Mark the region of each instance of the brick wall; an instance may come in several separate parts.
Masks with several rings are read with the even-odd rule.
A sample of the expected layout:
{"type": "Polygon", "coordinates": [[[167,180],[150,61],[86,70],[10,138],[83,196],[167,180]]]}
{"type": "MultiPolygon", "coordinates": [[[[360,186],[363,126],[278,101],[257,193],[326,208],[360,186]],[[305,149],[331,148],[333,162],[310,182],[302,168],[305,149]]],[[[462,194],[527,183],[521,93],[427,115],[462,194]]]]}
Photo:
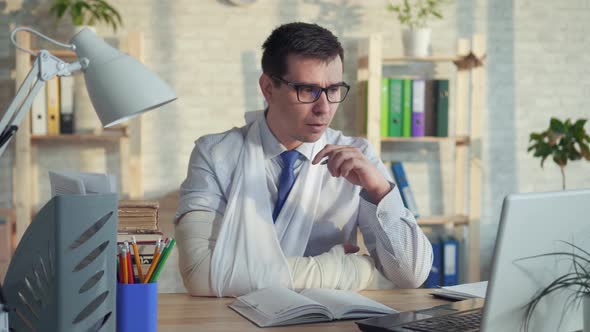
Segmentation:
{"type": "MultiPolygon", "coordinates": [[[[257,85],[260,69],[260,45],[273,28],[281,23],[298,20],[318,23],[334,31],[342,40],[346,49],[345,80],[352,82],[356,79],[356,39],[372,32],[383,32],[385,55],[401,54],[400,28],[395,16],[385,10],[386,1],[338,0],[260,0],[250,7],[233,7],[222,1],[162,0],[113,0],[126,22],[120,33],[130,30],[143,31],[145,40],[144,62],[175,87],[179,100],[145,115],[142,139],[145,193],[147,197],[158,198],[176,190],[185,176],[188,159],[195,139],[202,135],[242,125],[244,111],[262,108],[262,101],[257,85]]],[[[569,1],[557,4],[552,1],[482,1],[458,0],[444,9],[445,20],[433,22],[433,48],[437,54],[454,53],[456,39],[480,32],[487,33],[487,103],[484,115],[482,157],[485,168],[481,234],[484,277],[491,255],[502,198],[510,191],[558,190],[560,185],[559,170],[550,163],[542,171],[535,159],[525,152],[530,131],[544,129],[551,116],[589,117],[588,102],[585,97],[589,84],[587,64],[589,59],[582,49],[588,40],[590,25],[584,18],[590,14],[589,1],[569,1]]],[[[444,147],[426,147],[418,153],[412,150],[398,150],[400,158],[408,158],[408,175],[414,184],[418,202],[425,214],[443,211],[451,194],[439,172],[448,168],[444,147]]],[[[83,149],[75,147],[42,147],[36,155],[39,163],[37,179],[40,202],[48,200],[47,170],[67,167],[90,171],[111,171],[117,173],[116,150],[99,148],[83,149]]],[[[65,23],[57,28],[47,14],[48,0],[32,2],[12,0],[4,8],[0,5],[0,22],[16,22],[33,25],[50,35],[67,41],[72,31],[65,23]]],[[[12,152],[8,151],[0,160],[1,206],[10,205],[12,152]]],[[[352,135],[355,127],[354,93],[346,104],[342,106],[332,125],[352,135]]],[[[568,166],[568,187],[590,187],[590,174],[587,163],[578,162],[568,166]]],[[[86,110],[79,117],[79,129],[90,128],[98,124],[84,97],[75,102],[86,110]]],[[[15,54],[7,39],[8,24],[0,23],[0,56],[15,54]]],[[[98,33],[107,39],[115,36],[107,26],[97,26],[98,33]]]]}

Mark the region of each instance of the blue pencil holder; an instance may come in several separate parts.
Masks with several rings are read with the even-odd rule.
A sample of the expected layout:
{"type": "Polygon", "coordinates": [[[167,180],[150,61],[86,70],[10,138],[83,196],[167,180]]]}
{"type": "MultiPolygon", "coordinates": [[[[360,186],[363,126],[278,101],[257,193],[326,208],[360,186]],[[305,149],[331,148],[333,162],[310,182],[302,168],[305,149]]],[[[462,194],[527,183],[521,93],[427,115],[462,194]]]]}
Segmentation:
{"type": "Polygon", "coordinates": [[[116,323],[118,332],[157,332],[158,295],[157,288],[157,283],[137,284],[124,284],[118,283],[117,286],[116,311],[117,309],[116,323]]]}

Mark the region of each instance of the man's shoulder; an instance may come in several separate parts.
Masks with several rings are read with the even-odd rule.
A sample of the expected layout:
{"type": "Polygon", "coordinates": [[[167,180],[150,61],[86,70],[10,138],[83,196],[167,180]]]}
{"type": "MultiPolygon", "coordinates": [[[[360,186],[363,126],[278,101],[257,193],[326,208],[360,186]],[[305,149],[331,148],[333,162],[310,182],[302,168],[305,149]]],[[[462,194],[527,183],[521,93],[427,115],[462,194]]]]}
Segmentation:
{"type": "Polygon", "coordinates": [[[348,136],[340,131],[329,128],[326,132],[326,143],[328,144],[343,145],[347,145],[356,147],[364,153],[370,148],[370,144],[366,138],[352,136],[348,136]]]}
{"type": "Polygon", "coordinates": [[[214,133],[201,136],[195,143],[201,150],[209,151],[226,148],[231,149],[238,148],[242,146],[247,132],[247,125],[242,127],[235,127],[223,132],[218,133],[214,133]]]}

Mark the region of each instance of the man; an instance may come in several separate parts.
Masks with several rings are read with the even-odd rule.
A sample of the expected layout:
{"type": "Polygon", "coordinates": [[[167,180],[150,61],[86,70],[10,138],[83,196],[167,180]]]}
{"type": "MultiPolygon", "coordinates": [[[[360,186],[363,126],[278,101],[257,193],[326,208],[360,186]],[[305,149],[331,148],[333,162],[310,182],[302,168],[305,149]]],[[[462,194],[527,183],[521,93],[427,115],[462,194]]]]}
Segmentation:
{"type": "Polygon", "coordinates": [[[204,136],[197,141],[189,163],[188,176],[182,185],[176,225],[180,269],[186,287],[192,295],[238,296],[259,288],[274,286],[297,288],[317,287],[351,289],[394,287],[411,288],[420,286],[428,276],[432,262],[432,248],[410,212],[404,208],[399,192],[383,165],[365,139],[348,137],[328,127],[340,103],[346,98],[349,87],[343,80],[343,49],[336,37],[329,31],[315,24],[291,23],[276,28],[263,45],[262,70],[259,85],[269,107],[246,126],[218,134],[204,136]],[[361,232],[370,256],[356,255],[357,228],[361,232]]]}

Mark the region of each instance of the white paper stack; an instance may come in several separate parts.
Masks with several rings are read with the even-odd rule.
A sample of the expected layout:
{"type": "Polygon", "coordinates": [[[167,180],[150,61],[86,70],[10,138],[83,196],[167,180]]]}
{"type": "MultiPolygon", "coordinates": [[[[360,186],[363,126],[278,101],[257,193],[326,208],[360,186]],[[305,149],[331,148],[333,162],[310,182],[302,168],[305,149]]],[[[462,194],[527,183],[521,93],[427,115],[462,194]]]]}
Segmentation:
{"type": "Polygon", "coordinates": [[[116,182],[116,178],[114,175],[102,173],[87,173],[68,171],[61,171],[59,172],[49,171],[49,175],[51,188],[51,193],[52,197],[57,195],[72,194],[83,195],[94,194],[117,193],[116,182]]]}
{"type": "Polygon", "coordinates": [[[464,300],[472,298],[485,298],[487,287],[488,281],[483,281],[481,282],[471,283],[454,286],[448,286],[433,290],[431,294],[437,297],[454,300],[464,300]]]}

